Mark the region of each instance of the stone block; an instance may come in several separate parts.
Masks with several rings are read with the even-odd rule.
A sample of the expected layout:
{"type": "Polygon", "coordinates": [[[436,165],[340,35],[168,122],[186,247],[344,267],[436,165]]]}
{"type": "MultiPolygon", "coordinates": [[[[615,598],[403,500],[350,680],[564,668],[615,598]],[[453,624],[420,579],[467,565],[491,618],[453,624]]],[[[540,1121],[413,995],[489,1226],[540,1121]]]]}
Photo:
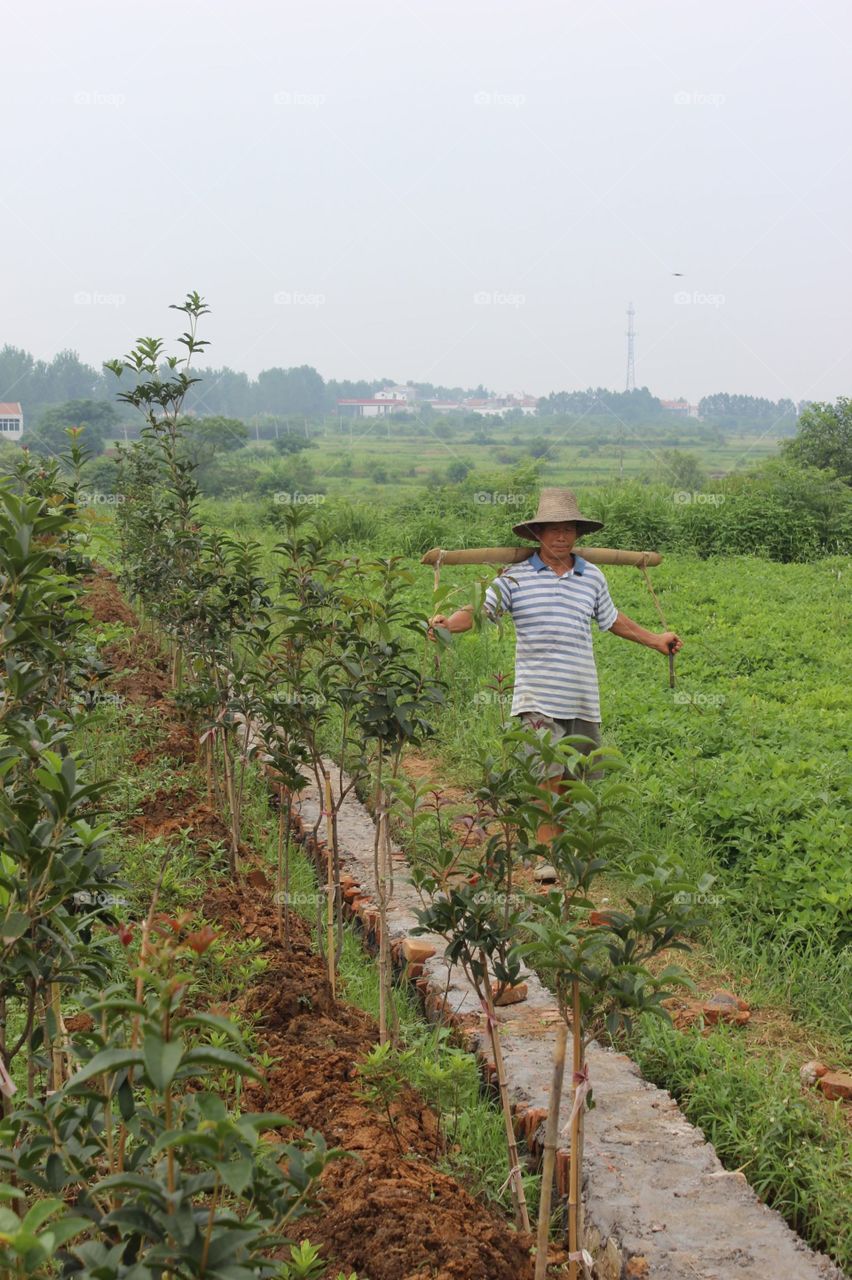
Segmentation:
{"type": "Polygon", "coordinates": [[[852,1099],[852,1074],[842,1071],[828,1071],[818,1079],[818,1087],[829,1101],[842,1100],[847,1101],[852,1099]]]}
{"type": "Polygon", "coordinates": [[[512,1005],[524,1001],[528,995],[528,986],[526,982],[507,985],[501,989],[500,984],[492,981],[491,988],[495,1006],[502,1007],[512,1005]]]}
{"type": "Polygon", "coordinates": [[[422,966],[425,962],[436,954],[436,948],[424,940],[417,938],[405,938],[402,943],[402,955],[409,967],[415,964],[422,966]]]}

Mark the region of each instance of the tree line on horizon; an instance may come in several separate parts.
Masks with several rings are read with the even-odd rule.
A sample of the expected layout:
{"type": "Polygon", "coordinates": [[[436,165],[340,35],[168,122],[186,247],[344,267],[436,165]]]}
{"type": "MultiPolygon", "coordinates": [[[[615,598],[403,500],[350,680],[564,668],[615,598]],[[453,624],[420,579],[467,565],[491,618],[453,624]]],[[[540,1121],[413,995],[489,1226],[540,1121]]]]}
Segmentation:
{"type": "MultiPolygon", "coordinates": [[[[232,417],[250,422],[260,415],[289,415],[316,420],[336,415],[338,398],[371,398],[377,390],[394,382],[391,378],[368,380],[325,379],[312,365],[263,369],[254,380],[243,372],[226,367],[197,369],[201,381],[189,388],[185,408],[189,414],[232,417]]],[[[0,401],[21,401],[27,421],[34,422],[45,410],[74,401],[115,401],[114,381],[103,371],[85,363],[74,350],[61,351],[49,361],[35,359],[29,351],[6,344],[0,351],[0,401]]],[[[620,392],[603,388],[554,392],[539,399],[539,416],[601,418],[632,423],[660,422],[669,416],[660,399],[646,387],[620,392]]],[[[707,424],[729,430],[777,428],[777,434],[793,434],[798,409],[790,399],[773,401],[768,398],[719,392],[701,399],[697,409],[707,424]]],[[[425,382],[409,383],[422,399],[460,400],[490,398],[495,393],[481,384],[473,388],[451,387],[425,382]]]]}

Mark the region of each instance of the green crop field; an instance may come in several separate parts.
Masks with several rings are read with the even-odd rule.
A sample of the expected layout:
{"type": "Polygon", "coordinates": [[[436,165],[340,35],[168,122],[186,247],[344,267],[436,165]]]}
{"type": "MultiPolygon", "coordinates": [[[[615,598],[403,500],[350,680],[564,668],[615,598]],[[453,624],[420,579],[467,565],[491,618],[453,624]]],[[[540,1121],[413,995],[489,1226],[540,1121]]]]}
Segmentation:
{"type": "MultiPolygon", "coordinates": [[[[798,1068],[813,1055],[844,1064],[852,1054],[848,992],[852,986],[849,723],[852,719],[852,690],[849,683],[852,562],[845,555],[787,564],[756,556],[668,554],[650,574],[667,622],[684,639],[672,691],[665,661],[657,654],[610,635],[595,635],[595,648],[601,683],[604,741],[623,752],[633,793],[627,832],[634,851],[660,856],[706,887],[698,905],[707,922],[686,967],[700,989],[732,988],[752,1006],[752,1023],[743,1031],[719,1027],[703,1035],[641,1027],[630,1049],[653,1080],[673,1090],[689,1115],[709,1133],[729,1167],[745,1166],[751,1180],[809,1239],[826,1241],[838,1228],[821,1210],[847,1156],[844,1124],[827,1105],[802,1097],[782,1131],[776,1121],[799,1091],[798,1068]]],[[[428,752],[441,784],[474,788],[480,775],[479,756],[497,752],[510,707],[493,692],[495,674],[512,675],[513,627],[483,624],[482,629],[454,639],[441,653],[441,675],[447,684],[446,704],[438,713],[428,752]]],[[[313,514],[337,531],[337,552],[372,559],[410,545],[493,545],[506,540],[506,524],[518,517],[489,508],[453,505],[441,515],[439,498],[427,519],[418,507],[407,525],[393,516],[360,539],[358,511],[331,498],[313,514]]],[[[661,626],[641,573],[626,567],[605,569],[616,606],[650,630],[661,626]]],[[[263,503],[206,504],[210,518],[260,540],[271,568],[276,534],[263,503]]],[[[493,573],[487,567],[444,567],[440,585],[453,587],[444,611],[471,600],[493,573]]],[[[410,579],[405,598],[425,614],[432,609],[432,570],[408,554],[399,563],[410,579]]],[[[433,663],[435,649],[424,640],[423,663],[433,663]]],[[[613,882],[610,901],[618,902],[622,887],[613,882]]]]}
{"type": "Polygon", "coordinates": [[[585,486],[632,479],[667,484],[674,490],[685,488],[672,468],[669,450],[676,449],[693,460],[709,489],[722,476],[739,473],[778,454],[780,440],[774,436],[722,434],[697,426],[626,427],[619,436],[616,424],[592,430],[586,422],[560,424],[527,419],[517,424],[487,423],[476,428],[423,421],[411,425],[360,419],[310,428],[304,448],[295,461],[280,459],[272,442],[250,440],[237,459],[212,469],[210,483],[229,495],[251,490],[261,476],[270,481],[265,487],[272,492],[272,476],[279,475],[281,489],[289,487],[354,500],[391,502],[470,472],[506,485],[519,465],[535,463],[543,483],[585,486]]]}

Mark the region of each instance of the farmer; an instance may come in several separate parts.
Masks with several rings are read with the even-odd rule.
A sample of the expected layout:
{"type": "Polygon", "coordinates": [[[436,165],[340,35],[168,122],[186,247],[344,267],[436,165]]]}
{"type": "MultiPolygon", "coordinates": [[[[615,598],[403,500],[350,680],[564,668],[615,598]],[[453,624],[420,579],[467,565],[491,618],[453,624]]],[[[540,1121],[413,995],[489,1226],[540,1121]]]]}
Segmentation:
{"type": "MultiPolygon", "coordinates": [[[[535,517],[513,527],[514,534],[540,544],[530,558],[503,570],[487,590],[483,609],[492,621],[503,611],[512,615],[516,633],[515,683],[511,713],[528,728],[551,734],[554,741],[569,735],[582,735],[592,741],[576,746],[585,755],[601,744],[599,693],[590,626],[592,618],[600,629],[639,643],[667,655],[680,649],[683,643],[675,632],[656,633],[646,630],[615,608],[602,570],[572,551],[578,537],[603,527],[602,522],[585,517],[580,513],[575,495],[569,489],[544,488],[535,517]]],[[[435,615],[429,624],[455,633],[469,630],[473,624],[473,606],[465,606],[449,616],[435,615]]],[[[556,763],[542,785],[547,791],[561,791],[565,772],[556,763]]],[[[539,841],[550,844],[559,828],[543,823],[538,832],[539,841]]],[[[549,868],[540,868],[539,878],[548,878],[549,868]]]]}

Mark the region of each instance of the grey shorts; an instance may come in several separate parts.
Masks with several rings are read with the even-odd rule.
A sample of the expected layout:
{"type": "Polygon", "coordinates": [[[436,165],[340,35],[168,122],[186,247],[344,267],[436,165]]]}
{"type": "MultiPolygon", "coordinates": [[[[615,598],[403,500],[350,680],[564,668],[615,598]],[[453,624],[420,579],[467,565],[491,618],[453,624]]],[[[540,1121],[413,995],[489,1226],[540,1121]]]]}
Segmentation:
{"type": "MultiPolygon", "coordinates": [[[[564,719],[555,719],[537,712],[524,712],[519,718],[524,728],[536,730],[542,734],[549,732],[555,742],[566,736],[579,735],[592,739],[591,743],[574,743],[577,750],[584,755],[601,746],[601,724],[580,718],[564,719]]],[[[576,776],[571,770],[566,770],[555,763],[547,767],[547,777],[576,776]]],[[[603,775],[601,770],[588,771],[580,769],[579,774],[584,780],[599,780],[603,775]]],[[[533,749],[525,745],[522,749],[524,756],[531,755],[533,749]]]]}

